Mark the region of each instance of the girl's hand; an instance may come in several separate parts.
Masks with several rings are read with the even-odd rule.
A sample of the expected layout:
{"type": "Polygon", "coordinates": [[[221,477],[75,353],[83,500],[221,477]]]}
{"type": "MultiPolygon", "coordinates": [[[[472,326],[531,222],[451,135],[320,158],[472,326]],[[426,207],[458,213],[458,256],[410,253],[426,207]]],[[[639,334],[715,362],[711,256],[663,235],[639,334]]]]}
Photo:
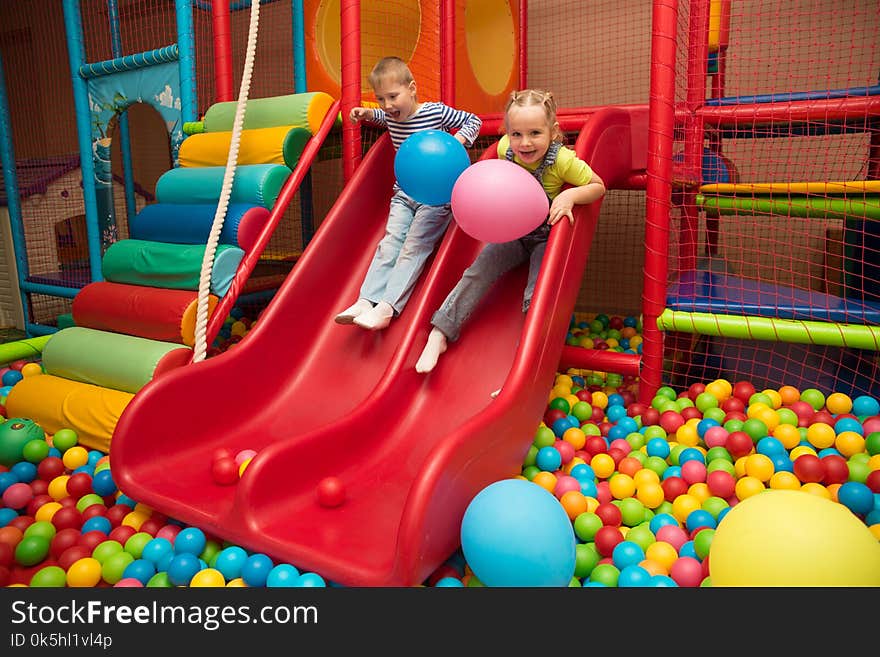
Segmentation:
{"type": "Polygon", "coordinates": [[[558,195],[552,202],[549,213],[548,224],[552,226],[564,217],[568,217],[569,223],[573,226],[574,220],[572,210],[574,203],[572,199],[572,195],[568,193],[571,190],[565,190],[558,195]]]}
{"type": "Polygon", "coordinates": [[[362,107],[354,107],[350,112],[349,118],[352,123],[357,123],[360,121],[366,120],[372,117],[372,112],[370,109],[362,107]]]}

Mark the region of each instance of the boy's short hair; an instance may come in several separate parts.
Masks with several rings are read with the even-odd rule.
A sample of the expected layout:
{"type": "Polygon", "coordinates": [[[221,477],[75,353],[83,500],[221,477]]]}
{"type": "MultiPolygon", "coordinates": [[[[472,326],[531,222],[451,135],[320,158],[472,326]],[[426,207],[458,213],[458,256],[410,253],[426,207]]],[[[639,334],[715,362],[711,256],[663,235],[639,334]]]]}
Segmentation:
{"type": "Polygon", "coordinates": [[[395,81],[403,85],[407,85],[415,80],[408,66],[403,60],[398,57],[391,56],[380,59],[373,68],[369,76],[370,84],[375,88],[385,77],[393,77],[395,81]]]}

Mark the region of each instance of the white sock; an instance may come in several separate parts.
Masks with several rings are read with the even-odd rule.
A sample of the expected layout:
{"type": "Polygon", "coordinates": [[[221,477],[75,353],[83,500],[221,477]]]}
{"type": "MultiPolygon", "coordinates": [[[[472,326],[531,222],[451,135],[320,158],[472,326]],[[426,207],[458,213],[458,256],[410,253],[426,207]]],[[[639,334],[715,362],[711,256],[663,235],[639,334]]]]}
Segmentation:
{"type": "Polygon", "coordinates": [[[415,366],[416,371],[420,373],[426,373],[432,371],[436,365],[440,355],[446,351],[447,347],[447,338],[439,329],[433,328],[428,337],[427,341],[419,358],[415,366]]]}
{"type": "Polygon", "coordinates": [[[335,317],[334,322],[341,324],[351,324],[355,318],[373,308],[373,303],[366,299],[360,298],[354,304],[337,315],[335,317]]]}
{"type": "Polygon", "coordinates": [[[490,393],[490,397],[494,399],[498,397],[501,392],[502,389],[500,388],[490,393]]]}
{"type": "Polygon", "coordinates": [[[354,323],[361,327],[372,330],[380,330],[386,328],[389,324],[394,315],[394,310],[392,306],[386,302],[380,301],[376,306],[354,318],[354,323]]]}

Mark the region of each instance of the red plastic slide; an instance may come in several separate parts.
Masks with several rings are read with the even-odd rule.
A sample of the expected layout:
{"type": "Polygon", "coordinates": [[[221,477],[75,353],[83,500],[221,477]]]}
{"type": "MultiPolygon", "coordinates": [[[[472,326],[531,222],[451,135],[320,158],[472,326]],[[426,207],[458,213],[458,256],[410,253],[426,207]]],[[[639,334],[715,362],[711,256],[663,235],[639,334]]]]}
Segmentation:
{"type": "MultiPolygon", "coordinates": [[[[233,350],[152,381],[129,404],[116,427],[111,449],[114,477],[124,493],[172,517],[340,584],[356,586],[418,585],[458,548],[461,517],[472,498],[489,483],[517,474],[545,408],[588,255],[601,203],[578,209],[574,228],[562,221],[552,232],[530,312],[524,318],[520,307],[526,272],[522,267],[499,281],[430,375],[418,375],[413,368],[430,329],[429,318],[482,246],[455,227],[449,230],[402,315],[385,331],[374,333],[335,324],[332,317],[354,299],[384,225],[392,181],[393,150],[385,137],[372,149],[255,328],[233,350]],[[213,451],[219,448],[258,451],[237,485],[215,485],[210,474],[213,451]],[[339,507],[327,508],[317,503],[316,484],[329,475],[340,478],[347,498],[339,507]],[[493,400],[489,393],[503,386],[501,394],[493,400]]],[[[582,130],[575,148],[613,188],[644,167],[648,110],[640,108],[597,110],[582,130]]]]}

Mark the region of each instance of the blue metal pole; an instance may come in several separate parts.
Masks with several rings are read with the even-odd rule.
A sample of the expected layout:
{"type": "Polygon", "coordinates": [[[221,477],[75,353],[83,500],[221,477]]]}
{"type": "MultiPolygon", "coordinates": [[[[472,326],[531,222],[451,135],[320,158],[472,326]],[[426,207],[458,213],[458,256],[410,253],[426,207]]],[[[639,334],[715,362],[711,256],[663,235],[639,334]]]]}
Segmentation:
{"type": "MultiPolygon", "coordinates": [[[[119,116],[120,150],[122,158],[123,172],[126,206],[126,215],[129,222],[133,219],[136,213],[136,204],[134,188],[134,179],[132,161],[130,131],[127,110],[119,116]]],[[[117,0],[108,0],[108,14],[111,36],[111,50],[114,58],[122,57],[122,43],[119,22],[119,13],[117,0]]]]}
{"type": "Polygon", "coordinates": [[[2,54],[0,52],[0,162],[2,168],[12,235],[13,239],[13,247],[25,324],[30,322],[27,295],[22,286],[29,274],[19,195],[14,149],[12,139],[12,131],[2,54]]]}
{"type": "Polygon", "coordinates": [[[294,93],[305,93],[307,90],[307,83],[305,63],[306,59],[304,25],[304,13],[303,0],[292,0],[292,32],[294,67],[294,93]]]}
{"type": "Polygon", "coordinates": [[[91,281],[103,281],[101,262],[101,237],[98,225],[98,214],[95,184],[95,173],[92,149],[93,145],[87,84],[78,72],[85,59],[85,50],[82,37],[82,27],[79,0],[63,0],[63,7],[76,116],[77,131],[83,182],[83,189],[91,281]]]}
{"type": "Polygon", "coordinates": [[[197,94],[195,70],[195,56],[192,0],[176,0],[176,7],[179,59],[181,106],[181,122],[194,122],[198,119],[197,106],[197,94]]]}

